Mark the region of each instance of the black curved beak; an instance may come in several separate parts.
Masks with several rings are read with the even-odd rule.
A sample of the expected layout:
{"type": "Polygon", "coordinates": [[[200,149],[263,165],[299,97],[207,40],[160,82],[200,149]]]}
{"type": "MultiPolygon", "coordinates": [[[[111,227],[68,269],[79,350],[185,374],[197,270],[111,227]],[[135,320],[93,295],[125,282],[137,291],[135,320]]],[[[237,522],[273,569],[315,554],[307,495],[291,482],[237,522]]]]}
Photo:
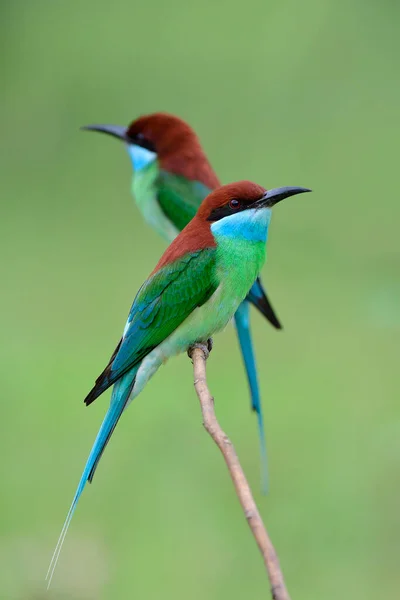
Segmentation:
{"type": "Polygon", "coordinates": [[[114,125],[108,125],[96,124],[92,125],[82,126],[80,129],[82,130],[95,131],[107,134],[114,137],[119,139],[128,143],[131,142],[127,136],[127,128],[122,126],[114,125]]]}
{"type": "Polygon", "coordinates": [[[271,207],[279,202],[284,199],[291,196],[312,191],[311,189],[299,187],[287,186],[289,187],[285,187],[275,188],[270,190],[266,192],[262,198],[255,203],[255,207],[271,207]]]}

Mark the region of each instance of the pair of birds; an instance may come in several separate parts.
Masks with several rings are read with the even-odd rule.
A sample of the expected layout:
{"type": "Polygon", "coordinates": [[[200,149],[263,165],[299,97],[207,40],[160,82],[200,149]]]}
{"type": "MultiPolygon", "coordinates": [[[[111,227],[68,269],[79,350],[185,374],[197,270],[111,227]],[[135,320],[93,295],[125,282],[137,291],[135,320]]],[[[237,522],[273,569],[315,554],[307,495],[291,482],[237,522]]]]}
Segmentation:
{"type": "Polygon", "coordinates": [[[285,187],[269,190],[247,180],[222,186],[211,166],[194,131],[181,119],[165,113],[156,113],[138,118],[128,128],[111,125],[93,125],[82,128],[107,134],[123,141],[131,159],[133,168],[132,193],[147,223],[169,242],[169,246],[148,278],[139,290],[132,305],[122,337],[109,362],[85,400],[87,406],[113,385],[110,405],[88,458],[51,561],[47,577],[50,584],[66,533],[78,501],[87,481],[91,482],[103,452],[124,410],[141,391],[163,362],[171,356],[184,352],[195,342],[205,342],[234,318],[251,394],[252,409],[257,413],[265,484],[267,478],[265,440],[257,374],[249,323],[249,305],[253,304],[277,329],[281,327],[258,276],[266,258],[266,244],[272,207],[282,199],[311,190],[299,187],[285,187]]]}

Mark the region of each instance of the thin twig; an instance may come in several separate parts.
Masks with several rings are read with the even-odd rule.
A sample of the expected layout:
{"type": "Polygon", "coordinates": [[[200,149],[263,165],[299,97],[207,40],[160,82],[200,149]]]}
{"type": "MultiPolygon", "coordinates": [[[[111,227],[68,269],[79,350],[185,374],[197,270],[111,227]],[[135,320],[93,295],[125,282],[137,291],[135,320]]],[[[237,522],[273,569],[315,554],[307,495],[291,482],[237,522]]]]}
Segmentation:
{"type": "Polygon", "coordinates": [[[200,402],[203,419],[203,425],[219,448],[225,460],[243,511],[263,558],[271,586],[272,600],[291,600],[287,591],[277,555],[258,510],[248,483],[234,448],[231,442],[218,423],[214,409],[214,400],[209,391],[206,379],[206,360],[209,354],[209,349],[201,344],[196,344],[189,349],[188,353],[193,362],[194,376],[194,385],[200,402]]]}

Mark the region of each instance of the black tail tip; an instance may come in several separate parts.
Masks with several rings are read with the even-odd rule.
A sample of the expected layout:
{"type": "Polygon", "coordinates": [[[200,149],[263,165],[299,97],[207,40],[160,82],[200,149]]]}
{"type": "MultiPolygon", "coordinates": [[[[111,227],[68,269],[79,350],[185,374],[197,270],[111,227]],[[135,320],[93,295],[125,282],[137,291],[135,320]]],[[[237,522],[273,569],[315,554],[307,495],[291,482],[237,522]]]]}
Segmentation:
{"type": "Polygon", "coordinates": [[[97,395],[96,390],[95,387],[86,397],[84,400],[85,405],[88,406],[98,397],[98,393],[97,395]]]}

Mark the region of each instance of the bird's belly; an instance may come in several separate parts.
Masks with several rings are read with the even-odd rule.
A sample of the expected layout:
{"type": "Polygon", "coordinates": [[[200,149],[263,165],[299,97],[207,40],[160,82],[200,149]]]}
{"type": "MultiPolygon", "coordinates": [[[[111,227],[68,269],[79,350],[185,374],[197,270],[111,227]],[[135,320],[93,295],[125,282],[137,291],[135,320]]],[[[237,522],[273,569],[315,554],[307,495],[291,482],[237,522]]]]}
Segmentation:
{"type": "Polygon", "coordinates": [[[196,308],[174,332],[159,346],[157,350],[164,361],[170,357],[184,352],[194,343],[198,341],[205,341],[216,333],[224,329],[236,311],[239,305],[246,295],[238,297],[227,293],[222,283],[207,302],[200,307],[196,308]]]}
{"type": "Polygon", "coordinates": [[[224,328],[236,310],[241,301],[234,300],[225,298],[224,290],[221,284],[204,305],[195,309],[174,332],[144,358],[138,370],[133,390],[129,399],[129,403],[138,395],[159,367],[171,357],[186,351],[196,341],[206,341],[215,333],[224,328]]]}

